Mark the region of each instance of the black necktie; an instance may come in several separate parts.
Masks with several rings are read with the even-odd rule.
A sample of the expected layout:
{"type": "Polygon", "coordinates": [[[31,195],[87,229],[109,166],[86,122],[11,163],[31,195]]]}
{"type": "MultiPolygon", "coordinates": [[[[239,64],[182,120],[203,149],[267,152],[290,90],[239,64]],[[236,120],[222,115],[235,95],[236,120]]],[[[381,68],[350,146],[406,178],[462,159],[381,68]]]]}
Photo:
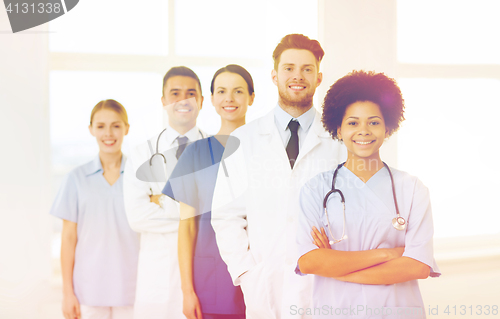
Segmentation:
{"type": "Polygon", "coordinates": [[[188,139],[188,138],[184,136],[180,137],[180,135],[177,139],[178,143],[178,147],[176,153],[176,157],[178,160],[185,149],[187,145],[188,139]]]}
{"type": "Polygon", "coordinates": [[[292,169],[299,153],[299,143],[298,134],[299,122],[292,119],[289,123],[288,126],[291,132],[291,136],[287,146],[286,149],[290,164],[292,169]]]}

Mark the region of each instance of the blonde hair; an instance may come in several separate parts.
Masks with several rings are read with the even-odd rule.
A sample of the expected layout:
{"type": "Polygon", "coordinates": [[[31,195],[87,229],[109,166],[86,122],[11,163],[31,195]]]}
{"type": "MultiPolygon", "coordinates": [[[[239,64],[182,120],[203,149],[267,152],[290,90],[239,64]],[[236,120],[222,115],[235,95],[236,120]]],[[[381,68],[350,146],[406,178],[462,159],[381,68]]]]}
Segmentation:
{"type": "Polygon", "coordinates": [[[90,125],[92,125],[92,121],[95,114],[99,111],[103,109],[109,109],[116,112],[121,118],[123,122],[127,125],[129,125],[128,120],[127,112],[126,111],[122,104],[121,104],[115,100],[111,99],[107,99],[109,100],[103,100],[96,104],[92,110],[90,118],[90,125]]]}

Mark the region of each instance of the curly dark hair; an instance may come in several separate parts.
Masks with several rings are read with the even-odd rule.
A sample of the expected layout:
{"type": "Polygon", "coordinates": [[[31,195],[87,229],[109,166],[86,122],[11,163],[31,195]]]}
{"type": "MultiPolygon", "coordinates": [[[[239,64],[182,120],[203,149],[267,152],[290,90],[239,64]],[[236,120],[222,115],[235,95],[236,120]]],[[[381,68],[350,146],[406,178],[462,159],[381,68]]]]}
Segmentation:
{"type": "Polygon", "coordinates": [[[354,70],[338,80],[331,86],[326,95],[323,104],[322,124],[331,135],[333,139],[339,139],[337,135],[337,129],[341,126],[347,107],[352,104],[359,101],[370,101],[378,105],[383,116],[384,120],[389,136],[399,129],[401,123],[404,119],[404,100],[402,97],[401,91],[395,80],[382,73],[359,71],[354,70]]]}

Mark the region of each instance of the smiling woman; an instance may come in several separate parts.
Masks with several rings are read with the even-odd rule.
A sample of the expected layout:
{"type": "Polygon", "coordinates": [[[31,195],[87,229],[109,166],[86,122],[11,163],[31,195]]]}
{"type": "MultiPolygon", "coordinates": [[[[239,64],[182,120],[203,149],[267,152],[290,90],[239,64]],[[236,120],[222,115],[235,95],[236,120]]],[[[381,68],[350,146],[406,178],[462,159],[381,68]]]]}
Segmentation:
{"type": "Polygon", "coordinates": [[[180,158],[163,191],[164,194],[180,202],[181,221],[179,225],[178,250],[183,296],[183,313],[188,318],[215,318],[238,319],[244,318],[245,306],[241,289],[233,285],[226,265],[220,255],[211,221],[212,198],[219,167],[229,134],[239,127],[245,124],[247,109],[252,105],[255,96],[253,80],[249,72],[241,66],[232,64],[216,71],[211,82],[212,103],[221,118],[221,127],[216,136],[199,140],[188,146],[180,158]]]}
{"type": "Polygon", "coordinates": [[[121,151],[122,142],[129,129],[127,114],[123,106],[115,100],[106,100],[98,103],[91,112],[89,131],[94,136],[99,147],[99,155],[92,161],[76,168],[67,175],[52,206],[51,214],[63,220],[61,247],[61,266],[63,281],[63,313],[66,318],[103,318],[112,313],[120,313],[119,318],[132,318],[132,307],[134,302],[139,243],[137,234],[132,231],[126,219],[123,199],[122,176],[125,160],[121,151]]]}
{"type": "MultiPolygon", "coordinates": [[[[342,309],[359,306],[383,309],[404,318],[425,318],[424,306],[416,279],[439,276],[440,272],[434,259],[432,243],[433,237],[432,215],[428,190],[417,178],[388,166],[381,159],[379,150],[386,138],[396,131],[403,120],[404,102],[399,88],[394,80],[381,73],[354,71],[336,81],[330,88],[324,101],[323,123],[334,139],[343,140],[348,152],[347,161],[333,170],[321,173],[304,185],[300,197],[301,210],[297,239],[299,250],[296,273],[300,275],[315,274],[314,303],[316,308],[326,304],[342,309]],[[412,309],[412,315],[407,315],[405,309],[412,309]]],[[[369,318],[368,314],[359,318],[369,318]]]]}

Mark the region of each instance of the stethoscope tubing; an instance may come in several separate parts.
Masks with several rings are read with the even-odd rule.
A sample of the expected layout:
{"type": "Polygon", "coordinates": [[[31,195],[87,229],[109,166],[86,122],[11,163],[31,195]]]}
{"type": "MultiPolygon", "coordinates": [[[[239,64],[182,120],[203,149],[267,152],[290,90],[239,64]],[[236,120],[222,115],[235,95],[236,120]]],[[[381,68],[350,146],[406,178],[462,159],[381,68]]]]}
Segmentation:
{"type": "MultiPolygon", "coordinates": [[[[345,198],[341,190],[335,188],[335,184],[337,175],[340,168],[344,166],[345,162],[338,165],[333,174],[331,190],[326,194],[323,201],[323,205],[324,211],[327,221],[328,230],[332,240],[329,241],[330,245],[337,243],[347,238],[346,233],[346,225],[345,202],[345,198]],[[341,201],[343,209],[343,230],[341,239],[336,239],[333,235],[328,215],[327,207],[327,203],[329,196],[334,193],[338,193],[341,198],[341,201]]],[[[397,230],[404,230],[407,224],[404,218],[400,216],[395,189],[394,181],[392,173],[388,165],[384,161],[383,163],[389,173],[391,181],[392,191],[396,212],[397,216],[392,221],[393,226],[397,230]]]]}
{"type": "MultiPolygon", "coordinates": [[[[150,166],[152,166],[152,162],[153,158],[157,155],[162,156],[165,164],[166,164],[166,159],[164,155],[165,154],[160,153],[159,150],[159,143],[161,136],[167,129],[166,127],[159,135],[157,138],[156,147],[156,151],[155,153],[151,155],[149,162],[150,166]]],[[[198,130],[201,137],[205,139],[205,135],[200,131],[202,130],[198,130]]]]}

